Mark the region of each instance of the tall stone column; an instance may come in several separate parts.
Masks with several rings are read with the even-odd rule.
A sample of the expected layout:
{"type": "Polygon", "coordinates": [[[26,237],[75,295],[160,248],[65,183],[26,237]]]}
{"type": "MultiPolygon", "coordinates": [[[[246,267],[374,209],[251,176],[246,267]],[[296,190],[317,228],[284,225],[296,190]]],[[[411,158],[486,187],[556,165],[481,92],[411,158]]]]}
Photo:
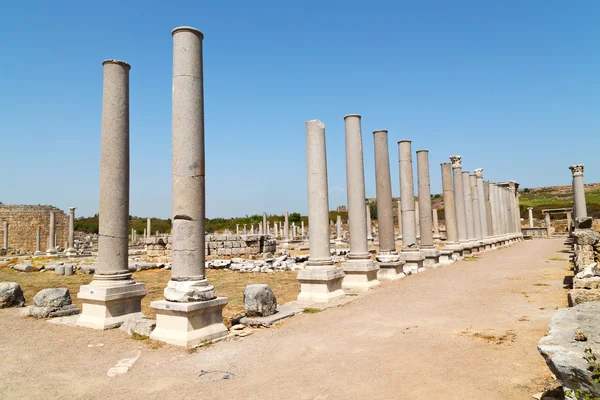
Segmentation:
{"type": "Polygon", "coordinates": [[[587,208],[585,195],[584,180],[583,176],[584,170],[584,165],[573,165],[568,168],[572,171],[573,187],[573,205],[575,226],[578,228],[591,228],[591,218],[588,217],[587,212],[587,208]]]}
{"type": "Polygon", "coordinates": [[[211,340],[227,335],[228,331],[222,322],[222,310],[228,302],[227,298],[215,296],[214,287],[207,281],[205,273],[205,146],[203,82],[202,33],[191,27],[178,27],[173,30],[172,131],[172,259],[171,278],[164,292],[166,299],[150,303],[156,314],[156,327],[150,338],[176,345],[193,347],[204,341],[211,340]]]}
{"type": "Polygon", "coordinates": [[[414,205],[415,211],[415,226],[417,238],[417,242],[418,244],[421,237],[421,235],[420,230],[421,232],[420,223],[420,212],[419,201],[415,199],[415,207],[414,205]]]}
{"type": "Polygon", "coordinates": [[[528,211],[529,225],[530,228],[534,228],[533,208],[534,207],[528,207],[528,211]]]}
{"type": "MultiPolygon", "coordinates": [[[[453,189],[452,168],[450,163],[442,163],[441,166],[442,184],[444,201],[444,213],[446,229],[446,241],[444,246],[444,250],[448,250],[452,252],[452,254],[442,253],[442,255],[446,254],[446,258],[441,261],[448,263],[461,257],[462,257],[463,247],[459,242],[458,225],[457,221],[455,192],[453,189]]],[[[457,169],[460,169],[460,164],[458,164],[457,169]]],[[[460,176],[460,171],[455,172],[460,176]]]]}
{"type": "Polygon", "coordinates": [[[420,150],[416,152],[417,158],[418,202],[419,211],[420,243],[420,252],[425,258],[423,265],[426,267],[436,267],[439,263],[440,252],[435,249],[434,245],[432,223],[432,211],[429,167],[428,150],[420,150]]]}
{"type": "Polygon", "coordinates": [[[55,223],[55,216],[54,211],[50,211],[49,231],[48,246],[46,253],[47,256],[55,256],[57,253],[56,246],[55,223]]]}
{"type": "Polygon", "coordinates": [[[263,212],[263,220],[262,224],[263,230],[263,234],[268,234],[267,216],[266,212],[263,212]]]}
{"type": "Polygon", "coordinates": [[[243,227],[243,235],[247,235],[247,224],[244,224],[243,227]]]}
{"type": "Polygon", "coordinates": [[[414,188],[412,158],[411,141],[407,140],[402,140],[398,142],[400,181],[402,226],[403,230],[402,235],[403,247],[399,254],[400,258],[405,264],[403,269],[405,274],[417,273],[419,269],[423,267],[424,257],[419,250],[417,242],[416,222],[414,192],[414,188]]]}
{"type": "Polygon", "coordinates": [[[335,268],[330,252],[329,214],[325,127],[321,121],[311,120],[306,123],[308,212],[310,243],[309,241],[310,254],[306,269],[300,270],[297,277],[301,284],[301,290],[297,300],[311,302],[328,302],[345,296],[342,286],[344,275],[343,269],[335,268]]]}
{"type": "Polygon", "coordinates": [[[519,182],[514,182],[514,195],[513,202],[514,200],[515,219],[516,227],[515,231],[517,235],[517,240],[519,241],[523,240],[523,237],[521,224],[520,201],[520,195],[518,191],[519,186],[519,182]]]}
{"type": "Polygon", "coordinates": [[[470,188],[472,204],[473,216],[474,230],[476,239],[480,244],[483,239],[482,233],[482,229],[481,214],[479,208],[479,201],[477,185],[477,179],[475,174],[470,174],[469,177],[470,188]]]}
{"type": "Polygon", "coordinates": [[[152,232],[151,227],[151,218],[147,218],[147,229],[146,227],[147,237],[148,239],[152,236],[151,233],[152,232]]]}
{"type": "Polygon", "coordinates": [[[136,283],[128,269],[128,236],[130,172],[129,153],[129,77],[130,64],[116,60],[107,60],[103,62],[104,76],[102,107],[102,127],[100,173],[99,231],[98,242],[98,260],[93,281],[88,285],[81,286],[78,295],[83,304],[82,313],[77,323],[82,326],[98,329],[106,329],[118,327],[127,319],[144,317],[141,311],[141,299],[147,294],[144,283],[136,283]]]}
{"type": "Polygon", "coordinates": [[[551,238],[551,222],[550,215],[551,214],[547,213],[545,215],[545,222],[546,232],[547,238],[551,238]]]}
{"type": "Polygon", "coordinates": [[[341,241],[342,239],[342,220],[340,215],[337,215],[336,222],[336,239],[337,241],[341,241]]]}
{"type": "Polygon", "coordinates": [[[494,236],[493,225],[493,219],[492,215],[493,211],[492,207],[490,191],[490,185],[489,181],[483,181],[483,186],[484,198],[486,213],[486,219],[487,235],[490,245],[492,245],[494,241],[492,238],[494,236]]]}
{"type": "Polygon", "coordinates": [[[401,202],[400,198],[397,202],[397,208],[398,228],[398,234],[397,239],[402,239],[402,233],[403,229],[402,224],[401,202]]]}
{"type": "Polygon", "coordinates": [[[476,187],[478,199],[478,204],[480,219],[480,226],[482,238],[485,239],[490,235],[488,231],[488,223],[486,207],[485,191],[484,187],[483,174],[483,169],[479,168],[474,170],[475,175],[476,179],[476,187]]]}
{"type": "Polygon", "coordinates": [[[254,224],[251,224],[250,233],[252,235],[254,235],[254,224]]]}
{"type": "Polygon", "coordinates": [[[395,246],[394,227],[393,204],[391,184],[390,167],[388,143],[388,130],[379,130],[373,132],[376,181],[377,215],[379,232],[378,233],[379,246],[376,258],[379,265],[379,270],[377,275],[379,280],[397,280],[404,276],[402,268],[403,264],[399,261],[399,257],[395,246]]]}
{"type": "Polygon", "coordinates": [[[75,211],[76,207],[70,207],[69,209],[70,211],[69,217],[68,240],[68,247],[66,250],[66,256],[70,256],[78,254],[74,246],[74,229],[75,211]]]}
{"type": "Polygon", "coordinates": [[[289,214],[286,210],[284,218],[284,230],[283,234],[284,238],[284,245],[286,245],[288,244],[290,240],[289,231],[289,214]]]}
{"type": "Polygon", "coordinates": [[[467,234],[471,247],[471,252],[475,254],[478,250],[479,244],[476,237],[474,220],[473,205],[471,193],[469,173],[468,171],[462,171],[463,189],[463,193],[465,205],[465,210],[467,229],[467,234]]]}
{"type": "Polygon", "coordinates": [[[438,209],[432,209],[433,227],[433,236],[434,240],[439,240],[440,238],[439,228],[438,213],[438,209]]]}
{"type": "Polygon", "coordinates": [[[567,218],[567,229],[569,237],[571,237],[572,233],[572,214],[571,212],[567,212],[566,214],[567,218]]]}
{"type": "Polygon", "coordinates": [[[365,205],[366,211],[367,231],[367,240],[369,241],[373,241],[372,228],[371,211],[368,203],[365,205]]]}
{"type": "Polygon", "coordinates": [[[8,222],[5,221],[3,225],[4,225],[4,240],[3,247],[4,249],[8,249],[8,222]]]}
{"type": "Polygon", "coordinates": [[[449,156],[452,164],[453,176],[453,187],[455,206],[457,226],[458,241],[463,246],[463,255],[469,255],[471,246],[470,246],[468,238],[465,204],[462,175],[461,156],[449,156]]]}
{"type": "Polygon", "coordinates": [[[350,249],[347,261],[342,264],[345,275],[342,287],[346,292],[363,292],[380,284],[377,278],[378,265],[372,262],[369,252],[367,238],[367,233],[369,229],[367,225],[367,214],[365,210],[365,197],[364,167],[362,145],[361,116],[352,114],[344,117],[345,123],[346,174],[350,241],[350,249]]]}
{"type": "Polygon", "coordinates": [[[36,251],[34,252],[34,256],[40,256],[44,254],[41,250],[41,228],[38,226],[36,230],[36,251]]]}
{"type": "Polygon", "coordinates": [[[512,187],[508,186],[506,188],[506,193],[507,215],[507,220],[508,232],[511,237],[514,236],[515,229],[514,206],[513,200],[514,196],[514,192],[511,192],[512,187]]]}
{"type": "Polygon", "coordinates": [[[305,221],[301,220],[301,237],[303,241],[305,238],[305,231],[304,222],[305,221]]]}
{"type": "Polygon", "coordinates": [[[239,230],[239,224],[236,224],[236,235],[239,235],[240,231],[239,230]]]}
{"type": "Polygon", "coordinates": [[[259,235],[263,235],[264,233],[263,226],[262,222],[259,222],[258,231],[259,235]]]}

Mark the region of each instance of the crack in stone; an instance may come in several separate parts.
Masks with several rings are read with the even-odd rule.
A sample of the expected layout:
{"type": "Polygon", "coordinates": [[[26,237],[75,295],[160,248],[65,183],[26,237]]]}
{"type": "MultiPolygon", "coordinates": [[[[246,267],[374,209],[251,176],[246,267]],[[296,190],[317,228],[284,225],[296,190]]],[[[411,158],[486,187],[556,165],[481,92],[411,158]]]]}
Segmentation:
{"type": "Polygon", "coordinates": [[[104,237],[118,239],[125,239],[125,238],[129,239],[129,236],[114,236],[103,234],[99,234],[99,237],[104,237]]]}

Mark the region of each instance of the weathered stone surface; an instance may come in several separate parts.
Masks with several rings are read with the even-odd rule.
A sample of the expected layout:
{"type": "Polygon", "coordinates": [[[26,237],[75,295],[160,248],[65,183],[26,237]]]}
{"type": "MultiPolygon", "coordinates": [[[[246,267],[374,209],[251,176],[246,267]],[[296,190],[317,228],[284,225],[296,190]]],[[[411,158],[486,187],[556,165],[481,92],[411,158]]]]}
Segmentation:
{"type": "Polygon", "coordinates": [[[128,319],[121,325],[120,330],[130,335],[134,332],[137,334],[145,336],[150,336],[150,335],[156,326],[156,321],[151,319],[142,318],[140,319],[128,319]]]}
{"type": "Polygon", "coordinates": [[[37,318],[45,318],[62,317],[66,316],[79,314],[79,310],[77,306],[72,304],[63,307],[41,306],[33,306],[29,308],[29,316],[37,318]]]}
{"type": "Polygon", "coordinates": [[[589,369],[589,365],[585,358],[590,355],[584,351],[589,348],[596,356],[600,355],[600,310],[600,302],[591,302],[571,308],[558,310],[553,316],[550,322],[548,335],[541,339],[537,348],[545,359],[548,366],[563,386],[565,393],[569,390],[579,390],[597,397],[600,396],[600,384],[595,382],[589,369]],[[588,338],[582,341],[581,338],[588,338]]]}
{"type": "Polygon", "coordinates": [[[15,270],[23,272],[32,272],[34,271],[34,267],[28,262],[23,262],[25,263],[20,263],[13,266],[12,268],[15,270]]]}
{"type": "Polygon", "coordinates": [[[587,266],[580,272],[576,274],[576,278],[590,278],[596,276],[600,276],[600,271],[598,268],[597,263],[594,263],[587,266]]]}
{"type": "Polygon", "coordinates": [[[271,315],[275,313],[277,308],[277,301],[275,296],[270,287],[266,284],[249,284],[244,291],[244,305],[247,316],[258,316],[263,317],[271,315]]]}
{"type": "Polygon", "coordinates": [[[20,287],[17,283],[13,282],[0,282],[0,308],[17,307],[23,307],[25,303],[25,299],[22,291],[20,287]]]}
{"type": "Polygon", "coordinates": [[[32,252],[36,250],[36,237],[38,226],[40,229],[41,243],[45,243],[49,234],[49,225],[50,211],[53,211],[55,215],[55,231],[58,243],[64,243],[68,237],[68,225],[69,217],[60,209],[52,206],[44,205],[16,205],[0,204],[0,221],[7,221],[10,227],[9,244],[9,249],[17,249],[23,252],[32,252]]]}
{"type": "Polygon", "coordinates": [[[600,276],[594,276],[592,277],[580,278],[576,278],[574,279],[573,288],[576,289],[598,289],[600,286],[600,276]]]}
{"type": "Polygon", "coordinates": [[[575,249],[575,259],[574,259],[576,271],[577,272],[595,262],[595,255],[594,248],[600,241],[600,235],[591,229],[576,229],[573,234],[574,235],[575,249]]]}
{"type": "Polygon", "coordinates": [[[573,307],[580,304],[590,302],[595,302],[600,301],[600,289],[571,289],[568,294],[568,301],[569,307],[573,307]]]}
{"type": "Polygon", "coordinates": [[[49,288],[39,291],[34,297],[34,305],[38,307],[50,307],[59,308],[71,304],[71,299],[68,288],[49,288]]]}

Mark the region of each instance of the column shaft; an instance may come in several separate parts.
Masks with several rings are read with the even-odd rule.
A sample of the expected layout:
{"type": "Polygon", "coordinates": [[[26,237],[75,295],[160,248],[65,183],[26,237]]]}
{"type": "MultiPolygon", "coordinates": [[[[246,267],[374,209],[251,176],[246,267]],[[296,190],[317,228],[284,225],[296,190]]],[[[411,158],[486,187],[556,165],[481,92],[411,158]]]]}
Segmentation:
{"type": "Polygon", "coordinates": [[[420,150],[416,152],[417,156],[418,192],[419,206],[420,232],[420,241],[421,247],[433,247],[432,214],[431,195],[430,184],[428,150],[420,150]]]}
{"type": "Polygon", "coordinates": [[[470,175],[468,171],[463,171],[462,174],[464,199],[467,230],[467,236],[469,240],[475,240],[476,238],[474,219],[473,206],[472,198],[471,193],[471,188],[469,175],[470,175]]]}
{"type": "Polygon", "coordinates": [[[374,131],[374,151],[376,179],[377,215],[378,225],[379,253],[390,253],[395,252],[394,223],[393,210],[389,156],[388,141],[388,132],[385,130],[374,131]]]}
{"type": "Polygon", "coordinates": [[[489,236],[488,230],[487,215],[486,206],[485,193],[483,179],[483,170],[482,168],[474,170],[476,178],[476,187],[478,199],[478,204],[480,219],[480,223],[481,235],[483,239],[489,236]]]}
{"type": "Polygon", "coordinates": [[[473,216],[473,220],[475,236],[477,240],[481,240],[483,238],[482,233],[482,229],[481,214],[479,208],[479,200],[477,186],[477,180],[476,175],[472,174],[469,177],[470,188],[472,204],[473,216]]]}
{"type": "Polygon", "coordinates": [[[461,156],[451,156],[450,159],[452,163],[453,177],[453,186],[456,216],[458,240],[465,243],[468,239],[467,223],[466,216],[465,203],[463,185],[462,177],[461,156]]]}
{"type": "Polygon", "coordinates": [[[403,231],[402,233],[403,249],[414,249],[418,248],[416,240],[416,228],[414,190],[411,145],[411,141],[405,140],[398,142],[400,179],[401,205],[402,227],[403,231]]]}
{"type": "Polygon", "coordinates": [[[446,239],[447,243],[455,243],[459,241],[455,199],[453,188],[451,164],[449,163],[441,163],[442,182],[444,203],[444,213],[446,229],[446,239]]]}

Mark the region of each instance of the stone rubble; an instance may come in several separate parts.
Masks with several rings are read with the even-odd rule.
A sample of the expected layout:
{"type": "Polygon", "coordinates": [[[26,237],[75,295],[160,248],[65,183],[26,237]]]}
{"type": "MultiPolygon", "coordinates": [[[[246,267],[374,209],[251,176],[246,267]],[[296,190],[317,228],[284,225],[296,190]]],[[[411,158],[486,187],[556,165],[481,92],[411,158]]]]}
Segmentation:
{"type": "Polygon", "coordinates": [[[0,308],[19,307],[23,307],[25,303],[25,299],[22,290],[18,284],[14,282],[0,282],[0,308]]]}
{"type": "Polygon", "coordinates": [[[36,318],[61,317],[72,315],[79,314],[79,309],[72,302],[68,288],[49,288],[47,289],[43,289],[34,296],[34,306],[29,308],[29,315],[36,318]]]}
{"type": "Polygon", "coordinates": [[[246,316],[251,317],[266,317],[275,314],[277,310],[277,300],[271,288],[266,284],[251,284],[246,286],[243,297],[244,301],[244,307],[246,312],[246,316]]]}

